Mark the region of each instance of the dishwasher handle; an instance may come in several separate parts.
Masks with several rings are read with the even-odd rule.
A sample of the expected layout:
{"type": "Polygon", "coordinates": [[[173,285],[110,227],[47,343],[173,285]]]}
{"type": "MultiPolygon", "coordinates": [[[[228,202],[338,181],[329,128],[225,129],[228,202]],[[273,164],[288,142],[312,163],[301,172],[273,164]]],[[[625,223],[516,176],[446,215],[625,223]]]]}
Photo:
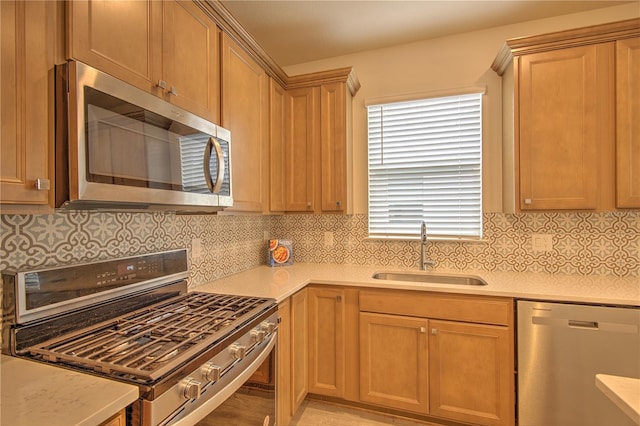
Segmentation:
{"type": "Polygon", "coordinates": [[[568,321],[568,326],[571,328],[590,329],[597,330],[599,327],[599,323],[594,321],[569,320],[568,321]]]}
{"type": "Polygon", "coordinates": [[[638,325],[604,321],[574,320],[559,317],[543,316],[538,316],[536,315],[531,317],[531,323],[535,325],[586,330],[603,331],[619,333],[640,334],[640,329],[638,325]]]}

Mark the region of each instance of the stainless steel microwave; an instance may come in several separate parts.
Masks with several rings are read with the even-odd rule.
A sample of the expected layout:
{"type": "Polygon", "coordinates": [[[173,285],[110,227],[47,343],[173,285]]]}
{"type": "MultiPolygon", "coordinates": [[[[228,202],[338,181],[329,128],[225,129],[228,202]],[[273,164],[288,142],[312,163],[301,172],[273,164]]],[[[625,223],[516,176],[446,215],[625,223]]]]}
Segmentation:
{"type": "Polygon", "coordinates": [[[153,209],[183,211],[215,211],[232,205],[230,132],[200,117],[80,62],[70,61],[55,69],[56,81],[56,207],[69,208],[136,209],[153,209]]]}

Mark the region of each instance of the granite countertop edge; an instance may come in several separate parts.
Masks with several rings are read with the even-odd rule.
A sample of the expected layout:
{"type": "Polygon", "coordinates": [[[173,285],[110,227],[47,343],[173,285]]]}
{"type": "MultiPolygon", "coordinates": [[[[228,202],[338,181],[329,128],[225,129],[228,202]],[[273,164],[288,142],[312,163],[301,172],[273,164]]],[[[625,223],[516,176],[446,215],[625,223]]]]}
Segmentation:
{"type": "Polygon", "coordinates": [[[381,280],[372,278],[374,273],[387,271],[420,272],[413,269],[405,269],[392,267],[331,264],[300,263],[289,266],[271,267],[263,265],[204,284],[190,287],[190,291],[220,293],[273,298],[279,303],[309,284],[332,285],[408,290],[487,296],[507,297],[518,299],[640,307],[640,277],[592,276],[586,275],[554,274],[531,272],[492,272],[472,270],[460,271],[442,269],[430,270],[431,274],[476,276],[487,282],[486,286],[443,284],[434,284],[381,280]]]}

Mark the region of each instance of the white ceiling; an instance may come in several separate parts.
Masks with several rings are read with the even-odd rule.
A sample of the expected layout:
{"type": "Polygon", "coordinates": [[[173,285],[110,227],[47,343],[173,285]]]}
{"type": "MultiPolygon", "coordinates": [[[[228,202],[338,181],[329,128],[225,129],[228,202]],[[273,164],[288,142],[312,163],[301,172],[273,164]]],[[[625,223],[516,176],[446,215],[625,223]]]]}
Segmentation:
{"type": "Polygon", "coordinates": [[[609,0],[601,1],[592,0],[574,1],[557,0],[551,1],[509,0],[349,0],[220,0],[223,4],[269,55],[282,67],[310,61],[448,35],[600,8],[614,6],[630,2],[609,0]]]}

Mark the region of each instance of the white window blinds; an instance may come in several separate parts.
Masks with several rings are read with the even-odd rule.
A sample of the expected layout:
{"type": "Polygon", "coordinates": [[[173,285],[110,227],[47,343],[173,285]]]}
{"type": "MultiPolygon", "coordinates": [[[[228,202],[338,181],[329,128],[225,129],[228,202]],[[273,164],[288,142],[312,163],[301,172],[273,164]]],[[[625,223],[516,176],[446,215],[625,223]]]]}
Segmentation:
{"type": "Polygon", "coordinates": [[[419,235],[421,221],[426,222],[429,235],[459,238],[480,238],[482,230],[481,209],[481,189],[482,93],[474,93],[461,95],[368,106],[369,205],[369,236],[374,237],[410,237],[419,235]]]}

